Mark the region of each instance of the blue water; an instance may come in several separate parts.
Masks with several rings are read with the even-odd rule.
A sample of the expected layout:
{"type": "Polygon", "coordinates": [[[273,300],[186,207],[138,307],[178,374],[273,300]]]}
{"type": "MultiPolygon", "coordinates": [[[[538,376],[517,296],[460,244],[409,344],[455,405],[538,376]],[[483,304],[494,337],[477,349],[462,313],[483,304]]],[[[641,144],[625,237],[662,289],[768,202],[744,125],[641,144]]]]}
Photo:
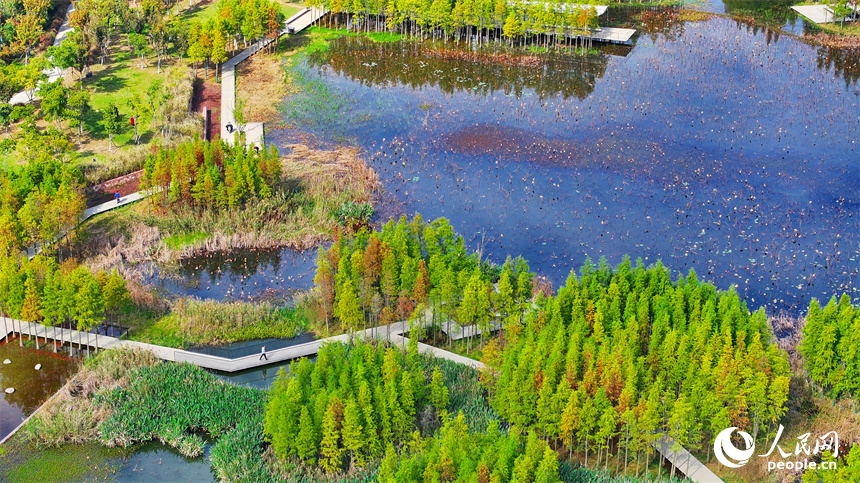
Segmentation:
{"type": "MultiPolygon", "coordinates": [[[[428,58],[412,44],[373,44],[347,38],[332,45],[328,58],[314,58],[296,68],[323,101],[318,108],[298,97],[285,103],[286,120],[334,145],[345,140],[359,144],[385,186],[381,218],[419,212],[426,219],[447,216],[471,248],[500,263],[506,255],[523,255],[535,270],[559,283],[588,256],[618,263],[625,253],[649,263],[660,260],[675,271],[693,270],[725,289],[734,284],[753,308],[765,305],[769,313],[801,311],[812,297],[826,298],[845,292],[857,297],[860,268],[860,116],[856,56],[817,47],[720,17],[708,21],[682,24],[667,32],[641,36],[625,56],[607,55],[588,61],[555,61],[542,68],[485,67],[479,63],[428,58]]],[[[268,136],[280,149],[291,142],[289,129],[268,136]]]]}

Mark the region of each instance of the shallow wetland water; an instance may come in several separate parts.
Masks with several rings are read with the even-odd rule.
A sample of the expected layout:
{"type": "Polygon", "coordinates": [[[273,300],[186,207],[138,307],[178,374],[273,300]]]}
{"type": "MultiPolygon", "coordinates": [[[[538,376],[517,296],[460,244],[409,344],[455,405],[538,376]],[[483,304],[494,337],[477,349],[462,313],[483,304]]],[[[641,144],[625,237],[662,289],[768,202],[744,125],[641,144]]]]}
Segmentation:
{"type": "MultiPolygon", "coordinates": [[[[506,254],[525,256],[533,269],[550,277],[557,286],[588,257],[619,263],[624,253],[650,264],[659,260],[676,272],[692,269],[722,289],[734,284],[754,309],[765,304],[769,312],[800,312],[812,297],[826,298],[845,292],[857,297],[860,271],[860,91],[854,72],[821,61],[822,49],[718,16],[706,21],[681,23],[666,31],[640,36],[634,48],[580,57],[549,56],[540,66],[502,66],[470,61],[435,58],[418,43],[374,43],[350,37],[333,42],[327,54],[313,56],[295,69],[310,95],[285,102],[285,119],[328,143],[355,142],[369,155],[386,188],[382,216],[419,213],[426,219],[447,216],[472,248],[500,263],[506,254]]],[[[268,137],[281,147],[289,144],[291,130],[279,130],[268,137]]]]}

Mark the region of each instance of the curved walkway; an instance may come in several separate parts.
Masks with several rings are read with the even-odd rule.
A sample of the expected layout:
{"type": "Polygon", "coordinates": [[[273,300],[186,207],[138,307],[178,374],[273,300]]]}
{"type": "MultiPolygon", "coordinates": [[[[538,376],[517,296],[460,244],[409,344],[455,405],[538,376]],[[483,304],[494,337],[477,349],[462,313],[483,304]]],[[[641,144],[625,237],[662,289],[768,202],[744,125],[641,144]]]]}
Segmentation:
{"type": "MultiPolygon", "coordinates": [[[[268,360],[260,360],[259,353],[232,359],[150,344],[102,336],[97,340],[88,333],[66,329],[58,329],[59,338],[53,333],[53,329],[37,323],[29,323],[2,317],[2,337],[15,332],[46,339],[58,338],[71,343],[90,346],[97,342],[99,348],[133,347],[151,351],[160,359],[173,362],[187,362],[203,368],[231,372],[239,371],[317,354],[324,344],[332,342],[349,342],[351,335],[343,334],[266,352],[268,360]]],[[[686,449],[677,445],[664,433],[652,445],[679,470],[696,483],[723,483],[721,479],[686,449]]],[[[402,335],[409,330],[410,324],[406,320],[390,324],[357,331],[352,336],[364,339],[373,338],[390,341],[393,345],[405,348],[410,340],[402,335]]],[[[419,352],[446,359],[481,370],[486,367],[482,362],[453,353],[440,348],[418,342],[419,352]]],[[[472,326],[461,328],[457,325],[458,338],[478,334],[482,331],[472,326]]],[[[7,441],[17,429],[6,437],[7,441]]],[[[426,323],[429,310],[422,325],[426,323]]]]}
{"type": "MultiPolygon", "coordinates": [[[[119,203],[115,200],[96,205],[85,209],[76,227],[89,218],[94,216],[140,200],[150,195],[139,191],[120,198],[119,203]]],[[[69,233],[64,233],[46,245],[42,243],[37,243],[27,248],[26,253],[30,260],[43,251],[45,246],[49,246],[65,237],[69,233]]]]}
{"type": "MultiPolygon", "coordinates": [[[[9,334],[16,333],[47,340],[59,340],[75,344],[106,349],[120,347],[133,347],[151,351],[160,359],[173,362],[188,362],[203,368],[230,372],[234,372],[304,357],[315,355],[324,344],[332,342],[349,342],[350,334],[342,334],[289,347],[267,351],[267,360],[260,360],[259,354],[255,354],[236,358],[227,358],[107,336],[96,336],[91,333],[67,329],[56,329],[40,324],[2,317],[2,338],[9,334]]],[[[352,336],[364,339],[374,338],[391,341],[395,345],[405,347],[409,340],[401,335],[409,330],[409,322],[403,321],[387,325],[380,326],[354,332],[352,336]]],[[[479,369],[485,368],[483,363],[428,345],[419,343],[419,352],[428,353],[479,369]]]]}
{"type": "MultiPolygon", "coordinates": [[[[220,120],[221,138],[231,145],[234,141],[234,136],[237,131],[245,134],[245,143],[250,148],[257,146],[262,148],[265,144],[264,133],[264,123],[258,122],[250,122],[243,125],[238,124],[235,117],[236,103],[236,77],[235,70],[237,65],[271,44],[276,39],[268,38],[255,43],[223,64],[222,68],[221,89],[221,101],[220,120]],[[228,131],[227,125],[232,126],[234,132],[228,131]]],[[[297,33],[311,25],[328,12],[324,9],[312,8],[305,8],[285,21],[283,30],[279,32],[278,39],[283,34],[297,33]]]]}

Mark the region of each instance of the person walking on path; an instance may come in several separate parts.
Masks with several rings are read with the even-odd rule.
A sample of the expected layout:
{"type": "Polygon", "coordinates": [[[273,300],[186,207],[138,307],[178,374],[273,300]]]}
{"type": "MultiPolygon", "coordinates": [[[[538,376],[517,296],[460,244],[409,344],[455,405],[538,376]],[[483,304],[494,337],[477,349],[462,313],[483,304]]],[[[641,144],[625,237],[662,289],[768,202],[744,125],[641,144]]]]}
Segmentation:
{"type": "Polygon", "coordinates": [[[262,346],[261,351],[261,355],[259,359],[259,360],[263,360],[264,359],[268,361],[267,355],[266,354],[266,350],[265,346],[262,346]]]}
{"type": "Polygon", "coordinates": [[[115,196],[117,204],[121,203],[120,202],[120,194],[118,190],[116,191],[115,192],[115,196]]]}

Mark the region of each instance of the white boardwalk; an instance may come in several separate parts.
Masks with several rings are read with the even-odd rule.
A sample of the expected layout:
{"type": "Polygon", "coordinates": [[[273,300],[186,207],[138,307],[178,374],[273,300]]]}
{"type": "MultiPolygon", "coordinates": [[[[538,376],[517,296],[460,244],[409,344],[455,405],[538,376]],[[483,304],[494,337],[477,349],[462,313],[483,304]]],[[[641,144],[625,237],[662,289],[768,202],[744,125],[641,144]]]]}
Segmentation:
{"type": "MultiPolygon", "coordinates": [[[[151,351],[160,359],[172,362],[188,362],[203,368],[228,372],[234,372],[276,363],[316,355],[324,344],[335,342],[348,342],[351,336],[343,334],[266,352],[267,359],[262,361],[259,353],[233,359],[117,338],[103,335],[96,338],[95,334],[67,329],[56,329],[37,323],[31,323],[2,317],[2,337],[14,333],[19,333],[48,341],[42,346],[46,349],[53,347],[53,340],[59,340],[76,345],[102,349],[122,347],[132,347],[151,351]]],[[[409,330],[408,322],[397,322],[388,326],[380,326],[354,332],[353,337],[363,339],[376,338],[389,340],[398,347],[405,347],[409,340],[399,335],[409,330]]],[[[481,369],[485,366],[482,363],[426,344],[418,343],[419,351],[481,369]]]]}
{"type": "MultiPolygon", "coordinates": [[[[827,5],[820,4],[816,5],[801,5],[793,6],[790,8],[810,21],[817,24],[838,22],[842,20],[852,20],[848,18],[836,18],[832,9],[827,5]]],[[[860,12],[860,6],[854,7],[855,12],[860,12]]]]}
{"type": "MultiPolygon", "coordinates": [[[[265,144],[264,131],[264,124],[260,122],[250,122],[243,125],[238,124],[235,117],[236,101],[236,66],[272,43],[276,39],[268,38],[259,41],[224,63],[222,67],[220,125],[221,139],[232,145],[237,132],[245,133],[245,144],[250,148],[257,146],[263,148],[265,144]],[[232,126],[233,132],[228,131],[227,125],[232,126]]],[[[325,9],[305,8],[288,19],[284,25],[284,29],[280,31],[279,36],[290,33],[297,33],[311,25],[326,13],[325,9]]]]}
{"type": "MultiPolygon", "coordinates": [[[[203,368],[228,372],[234,372],[315,355],[323,345],[333,342],[348,342],[351,335],[343,334],[266,352],[267,359],[262,361],[259,353],[232,359],[150,344],[99,335],[97,342],[95,335],[73,330],[50,328],[38,323],[28,323],[3,317],[1,333],[4,338],[7,334],[20,333],[47,340],[59,339],[77,345],[96,347],[96,341],[100,349],[123,347],[132,347],[150,351],[160,359],[173,362],[187,362],[203,368]]],[[[663,435],[653,443],[654,447],[691,480],[697,483],[724,483],[721,479],[684,448],[673,448],[674,443],[667,435],[663,435]]],[[[380,326],[354,332],[351,337],[366,339],[375,338],[389,341],[395,346],[403,348],[408,347],[409,339],[401,335],[410,329],[409,322],[402,321],[385,326],[380,326]]],[[[418,342],[418,352],[449,360],[481,370],[485,368],[484,363],[439,348],[418,342]]],[[[480,330],[473,326],[457,327],[459,338],[479,334],[480,330]]],[[[43,346],[47,351],[53,346],[53,342],[46,342],[43,346]]],[[[15,434],[16,429],[6,439],[15,434]]]]}
{"type": "Polygon", "coordinates": [[[606,27],[602,27],[589,33],[589,37],[595,40],[603,42],[628,44],[631,42],[631,38],[636,33],[635,29],[606,27]]]}
{"type": "Polygon", "coordinates": [[[723,483],[723,481],[700,461],[683,447],[673,448],[675,442],[665,434],[653,442],[655,449],[665,456],[675,467],[686,475],[691,480],[697,483],[723,483]]]}
{"type": "MultiPolygon", "coordinates": [[[[136,192],[120,198],[119,203],[115,200],[96,205],[85,209],[77,225],[94,216],[114,209],[140,200],[148,196],[140,192],[136,192]]],[[[43,251],[45,244],[37,243],[26,249],[27,256],[31,259],[43,251]]],[[[48,244],[48,246],[67,236],[64,234],[59,237],[48,244]]]]}

